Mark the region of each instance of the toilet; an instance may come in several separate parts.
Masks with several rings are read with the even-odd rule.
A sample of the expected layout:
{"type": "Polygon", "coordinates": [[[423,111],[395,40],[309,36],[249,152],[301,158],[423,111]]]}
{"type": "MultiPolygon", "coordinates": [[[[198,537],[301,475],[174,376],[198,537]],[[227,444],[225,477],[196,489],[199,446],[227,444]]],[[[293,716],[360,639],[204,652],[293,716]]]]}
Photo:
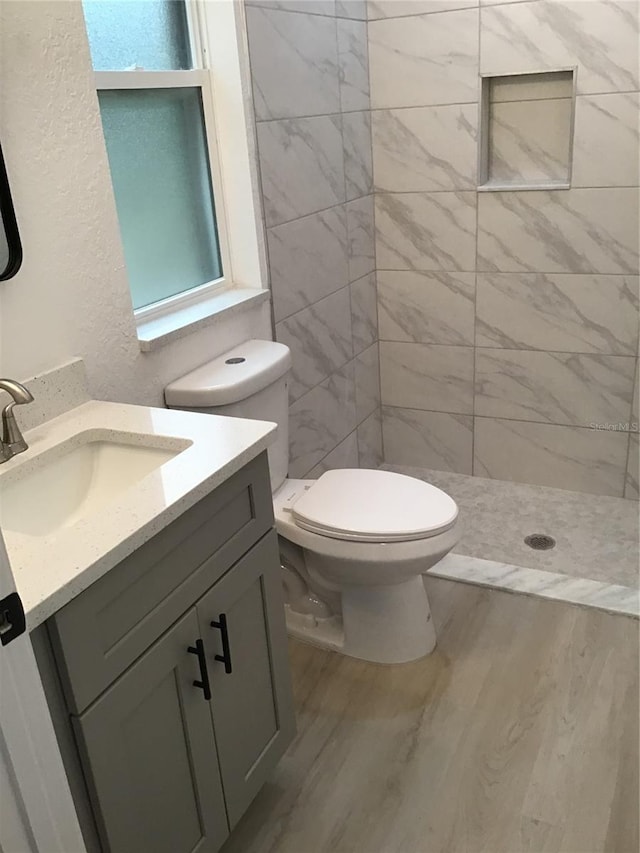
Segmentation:
{"type": "Polygon", "coordinates": [[[276,439],[268,451],[276,528],[279,538],[288,633],[306,641],[361,659],[384,664],[406,663],[429,654],[436,646],[436,636],[422,575],[452,549],[460,537],[457,505],[449,495],[429,484],[415,478],[386,471],[367,469],[331,469],[315,480],[288,479],[288,379],[292,359],[287,346],[273,341],[249,340],[171,383],[164,391],[167,407],[220,415],[272,421],[277,424],[276,439]]]}

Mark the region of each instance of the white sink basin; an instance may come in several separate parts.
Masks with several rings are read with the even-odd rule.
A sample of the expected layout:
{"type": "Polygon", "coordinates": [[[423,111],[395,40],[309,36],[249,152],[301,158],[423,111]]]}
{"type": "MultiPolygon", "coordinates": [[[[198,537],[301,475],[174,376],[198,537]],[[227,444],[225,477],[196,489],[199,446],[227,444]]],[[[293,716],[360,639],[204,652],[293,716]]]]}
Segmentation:
{"type": "Polygon", "coordinates": [[[173,458],[185,448],[185,444],[169,447],[149,446],[139,442],[144,436],[134,436],[132,442],[96,436],[95,431],[77,435],[74,440],[30,460],[0,478],[0,525],[5,531],[34,536],[48,536],[85,518],[107,510],[110,504],[123,492],[173,458]]]}

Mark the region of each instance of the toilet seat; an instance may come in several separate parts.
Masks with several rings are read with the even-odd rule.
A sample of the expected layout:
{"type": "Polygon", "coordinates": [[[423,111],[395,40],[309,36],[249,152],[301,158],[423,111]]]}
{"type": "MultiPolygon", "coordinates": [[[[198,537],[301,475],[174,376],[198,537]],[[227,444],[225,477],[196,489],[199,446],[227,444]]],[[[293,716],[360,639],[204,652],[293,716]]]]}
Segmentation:
{"type": "Polygon", "coordinates": [[[429,538],[444,532],[454,526],[458,513],[457,506],[451,497],[436,487],[415,478],[387,471],[363,469],[341,469],[326,472],[294,501],[290,511],[297,526],[312,533],[334,539],[364,543],[384,543],[405,542],[429,538]]]}

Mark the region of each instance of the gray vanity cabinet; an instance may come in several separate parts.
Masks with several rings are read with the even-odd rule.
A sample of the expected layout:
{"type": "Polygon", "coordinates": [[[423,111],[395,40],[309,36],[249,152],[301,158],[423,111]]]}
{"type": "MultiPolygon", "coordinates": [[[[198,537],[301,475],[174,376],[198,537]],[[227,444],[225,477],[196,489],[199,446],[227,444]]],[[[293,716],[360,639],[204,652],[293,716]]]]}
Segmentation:
{"type": "Polygon", "coordinates": [[[72,720],[93,803],[95,819],[108,849],[120,853],[197,853],[215,853],[229,834],[208,703],[193,685],[200,675],[197,657],[187,652],[199,635],[198,619],[193,608],[168,631],[82,715],[72,720]]]}
{"type": "Polygon", "coordinates": [[[295,735],[295,725],[290,680],[277,536],[274,526],[266,452],[247,465],[57,612],[36,636],[34,645],[88,849],[109,853],[216,853],[295,735]]]}
{"type": "Polygon", "coordinates": [[[289,744],[295,732],[288,666],[286,629],[282,615],[282,597],[277,536],[273,533],[265,537],[243,558],[241,570],[228,572],[197,604],[200,634],[204,642],[212,694],[210,706],[215,732],[228,816],[231,829],[236,824],[289,744]]]}

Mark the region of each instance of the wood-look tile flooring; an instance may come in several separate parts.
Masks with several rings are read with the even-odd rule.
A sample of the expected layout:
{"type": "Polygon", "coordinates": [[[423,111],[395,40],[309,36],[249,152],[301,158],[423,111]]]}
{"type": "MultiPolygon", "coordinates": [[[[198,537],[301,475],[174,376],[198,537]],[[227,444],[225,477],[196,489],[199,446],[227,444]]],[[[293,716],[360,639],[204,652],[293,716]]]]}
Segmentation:
{"type": "Polygon", "coordinates": [[[426,582],[440,642],[434,654],[418,662],[394,667],[369,664],[294,642],[290,646],[298,718],[298,735],[272,777],[225,845],[224,853],[460,853],[516,853],[538,851],[557,853],[638,853],[638,622],[626,617],[434,578],[426,582]]]}

